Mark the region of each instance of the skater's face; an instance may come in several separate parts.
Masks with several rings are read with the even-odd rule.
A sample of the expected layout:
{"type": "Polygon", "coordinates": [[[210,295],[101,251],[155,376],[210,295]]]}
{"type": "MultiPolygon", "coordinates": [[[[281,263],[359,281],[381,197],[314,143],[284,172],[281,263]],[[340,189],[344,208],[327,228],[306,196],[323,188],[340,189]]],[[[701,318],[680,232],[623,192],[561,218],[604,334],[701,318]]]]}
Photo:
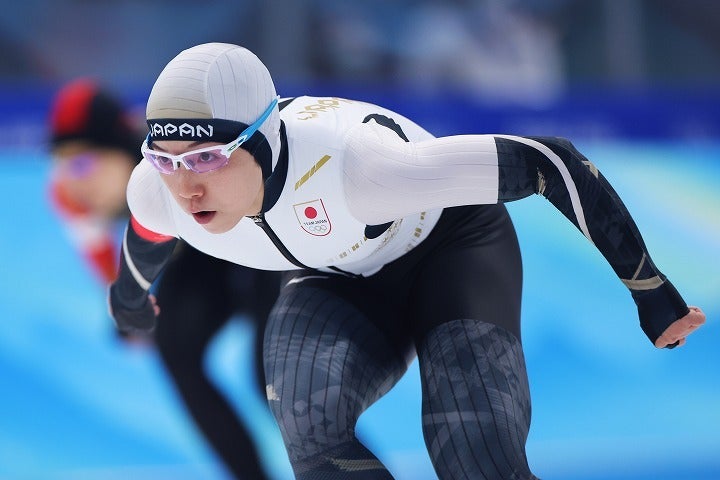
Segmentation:
{"type": "Polygon", "coordinates": [[[277,106],[279,97],[275,97],[269,104],[259,118],[242,130],[237,137],[228,143],[221,143],[208,140],[193,141],[177,140],[152,140],[150,133],[141,147],[143,157],[159,171],[164,182],[181,208],[210,233],[224,233],[230,230],[245,216],[258,214],[262,206],[264,190],[262,170],[252,154],[241,148],[261,127],[277,106]]]}
{"type": "MultiPolygon", "coordinates": [[[[182,165],[173,170],[171,174],[160,175],[163,181],[180,207],[208,232],[217,234],[229,231],[245,216],[259,214],[264,194],[262,171],[260,166],[249,152],[238,147],[229,156],[226,164],[218,168],[202,173],[195,172],[182,165]]],[[[179,156],[197,150],[223,146],[219,143],[167,140],[152,142],[153,150],[175,156],[179,156]]]]}
{"type": "Polygon", "coordinates": [[[101,218],[113,218],[126,212],[126,187],[137,160],[123,150],[114,148],[103,148],[78,140],[65,141],[53,148],[53,175],[59,191],[72,204],[84,211],[101,218]]]}

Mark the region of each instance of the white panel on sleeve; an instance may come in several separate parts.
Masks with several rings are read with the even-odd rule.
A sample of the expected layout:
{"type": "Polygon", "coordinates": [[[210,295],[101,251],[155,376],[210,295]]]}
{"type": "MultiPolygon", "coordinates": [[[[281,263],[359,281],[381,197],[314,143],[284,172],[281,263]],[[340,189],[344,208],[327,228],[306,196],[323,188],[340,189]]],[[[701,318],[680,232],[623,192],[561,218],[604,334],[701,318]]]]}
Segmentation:
{"type": "Polygon", "coordinates": [[[152,287],[152,283],[145,278],[136,266],[133,260],[133,258],[128,249],[127,242],[127,233],[129,225],[125,228],[122,245],[123,256],[130,272],[132,276],[136,282],[143,290],[147,291],[152,287]]]}
{"type": "Polygon", "coordinates": [[[570,173],[567,167],[563,162],[561,158],[548,147],[537,141],[526,138],[508,135],[494,135],[499,138],[503,138],[522,143],[536,149],[544,155],[553,165],[558,171],[563,181],[568,192],[572,207],[580,229],[584,236],[593,243],[586,220],[579,193],[570,173]]]}
{"type": "Polygon", "coordinates": [[[418,142],[404,142],[396,133],[374,121],[352,127],[346,136],[346,150],[344,166],[344,183],[347,202],[351,212],[357,219],[370,224],[379,224],[422,211],[454,206],[474,204],[495,204],[498,199],[498,165],[496,144],[492,135],[472,135],[435,138],[418,142]]]}

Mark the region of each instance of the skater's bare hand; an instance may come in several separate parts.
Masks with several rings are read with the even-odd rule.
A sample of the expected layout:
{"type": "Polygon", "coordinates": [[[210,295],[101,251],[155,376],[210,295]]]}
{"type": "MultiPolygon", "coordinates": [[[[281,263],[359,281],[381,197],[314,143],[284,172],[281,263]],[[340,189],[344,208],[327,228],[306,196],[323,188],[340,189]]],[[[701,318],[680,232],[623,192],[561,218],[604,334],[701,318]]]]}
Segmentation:
{"type": "Polygon", "coordinates": [[[671,324],[661,335],[655,342],[655,347],[662,348],[678,343],[676,346],[683,346],[686,342],[686,337],[699,328],[704,323],[706,319],[705,315],[700,308],[691,306],[689,313],[671,324]]]}

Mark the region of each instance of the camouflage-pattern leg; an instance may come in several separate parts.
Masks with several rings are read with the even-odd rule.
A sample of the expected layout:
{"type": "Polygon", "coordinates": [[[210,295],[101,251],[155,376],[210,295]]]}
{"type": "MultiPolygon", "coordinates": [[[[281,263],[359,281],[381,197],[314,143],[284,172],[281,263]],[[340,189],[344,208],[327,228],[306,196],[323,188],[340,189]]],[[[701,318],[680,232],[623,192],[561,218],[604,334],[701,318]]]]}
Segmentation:
{"type": "Polygon", "coordinates": [[[460,319],[437,326],[427,334],[418,349],[423,395],[423,430],[426,444],[439,479],[498,480],[524,480],[537,478],[530,472],[525,451],[525,444],[529,430],[531,410],[529,388],[521,344],[513,334],[493,324],[475,320],[460,319]]]}
{"type": "Polygon", "coordinates": [[[265,369],[269,404],[281,431],[295,475],[299,479],[389,479],[393,478],[379,460],[356,439],[354,432],[356,422],[361,413],[395,384],[406,370],[406,363],[393,350],[380,332],[352,305],[333,293],[314,287],[299,287],[284,291],[270,317],[265,334],[265,369]]]}

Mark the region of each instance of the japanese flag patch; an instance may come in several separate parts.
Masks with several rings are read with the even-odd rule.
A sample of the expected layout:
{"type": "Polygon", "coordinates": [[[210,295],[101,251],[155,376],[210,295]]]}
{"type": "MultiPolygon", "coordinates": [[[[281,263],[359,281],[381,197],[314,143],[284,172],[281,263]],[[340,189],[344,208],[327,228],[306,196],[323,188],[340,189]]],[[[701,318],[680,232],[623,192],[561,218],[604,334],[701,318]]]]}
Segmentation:
{"type": "Polygon", "coordinates": [[[301,227],[308,233],[315,236],[324,236],[329,234],[331,230],[331,224],[323,203],[321,199],[317,199],[311,201],[293,205],[295,213],[301,227]]]}

